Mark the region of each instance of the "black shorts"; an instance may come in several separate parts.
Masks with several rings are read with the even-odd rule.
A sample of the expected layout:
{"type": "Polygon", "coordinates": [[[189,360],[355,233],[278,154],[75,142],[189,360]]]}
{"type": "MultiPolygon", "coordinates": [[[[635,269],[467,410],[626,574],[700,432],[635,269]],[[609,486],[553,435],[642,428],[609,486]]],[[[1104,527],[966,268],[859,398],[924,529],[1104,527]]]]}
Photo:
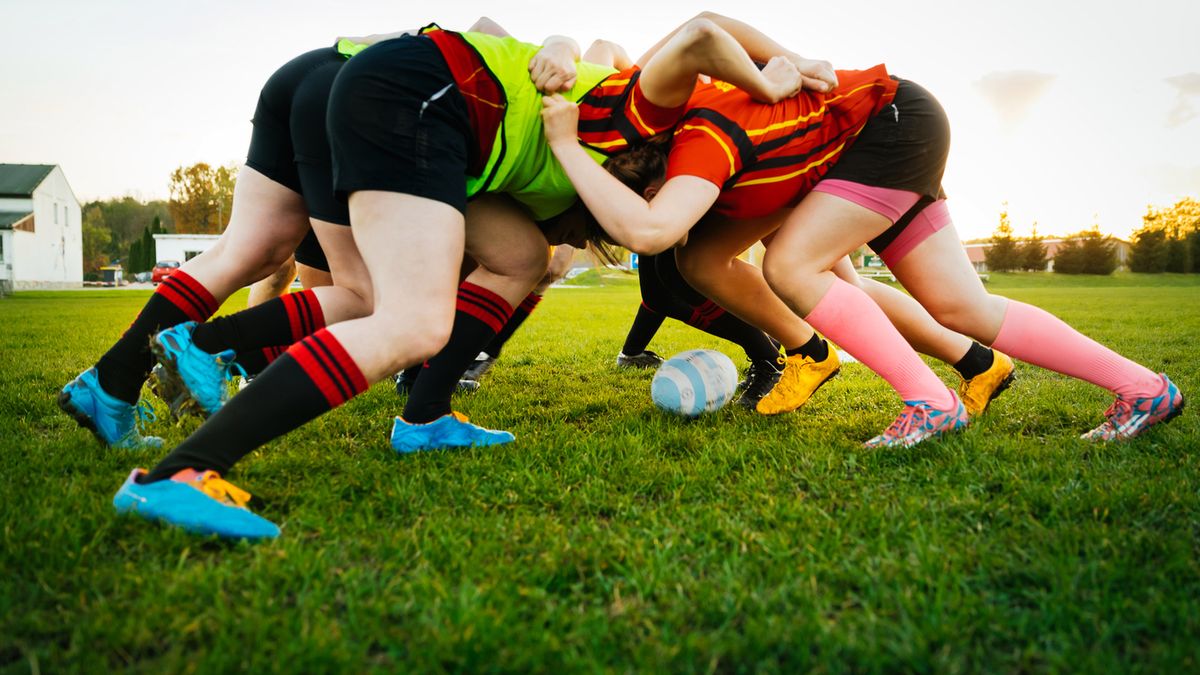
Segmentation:
{"type": "Polygon", "coordinates": [[[933,95],[919,85],[907,80],[900,80],[894,101],[869,121],[850,149],[840,158],[824,179],[839,179],[876,187],[902,190],[919,194],[919,200],[891,226],[868,244],[875,252],[882,252],[903,232],[920,212],[935,201],[947,198],[941,186],[950,144],[950,129],[946,113],[933,95]]]}
{"type": "Polygon", "coordinates": [[[296,248],[294,254],[295,262],[326,272],[330,271],[327,259],[314,231],[310,228],[304,238],[296,248]]]}
{"type": "Polygon", "coordinates": [[[311,218],[349,226],[349,214],[345,202],[334,199],[332,165],[326,131],[326,113],[330,91],[334,79],[347,60],[332,47],[312,51],[293,59],[274,73],[262,89],[253,121],[253,132],[246,165],[302,195],[311,218]]]}
{"type": "Polygon", "coordinates": [[[875,187],[903,190],[916,193],[932,201],[945,197],[941,184],[950,145],[950,130],[945,112],[932,94],[911,81],[900,80],[894,101],[869,120],[853,144],[838,160],[824,179],[838,179],[875,187]]]}
{"type": "Polygon", "coordinates": [[[374,45],[351,59],[342,69],[334,83],[329,102],[328,131],[333,160],[333,182],[340,199],[358,190],[376,190],[408,194],[438,201],[465,212],[468,156],[474,137],[466,105],[446,63],[433,41],[423,36],[406,36],[374,45]]]}

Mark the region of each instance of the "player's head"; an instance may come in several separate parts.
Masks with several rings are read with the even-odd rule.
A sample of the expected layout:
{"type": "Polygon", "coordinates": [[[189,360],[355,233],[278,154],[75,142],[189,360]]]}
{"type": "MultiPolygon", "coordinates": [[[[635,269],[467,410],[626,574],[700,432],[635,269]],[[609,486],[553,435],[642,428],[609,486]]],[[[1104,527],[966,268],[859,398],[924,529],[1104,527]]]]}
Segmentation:
{"type": "Polygon", "coordinates": [[[605,161],[604,168],[626,186],[649,201],[661,186],[665,178],[670,136],[665,134],[656,137],[647,142],[622,153],[612,156],[605,161]]]}

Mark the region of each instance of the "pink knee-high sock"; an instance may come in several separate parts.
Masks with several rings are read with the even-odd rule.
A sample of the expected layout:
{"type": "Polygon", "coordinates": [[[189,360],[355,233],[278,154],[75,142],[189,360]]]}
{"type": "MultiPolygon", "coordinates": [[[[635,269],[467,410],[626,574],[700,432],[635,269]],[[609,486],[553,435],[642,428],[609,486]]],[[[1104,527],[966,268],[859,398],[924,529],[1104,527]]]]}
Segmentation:
{"type": "Polygon", "coordinates": [[[1161,379],[1152,371],[1122,356],[1080,333],[1053,315],[1037,307],[1010,299],[1000,331],[992,345],[996,349],[1023,361],[1092,383],[1125,398],[1159,395],[1163,386],[1161,379]]]}
{"type": "Polygon", "coordinates": [[[805,319],[816,329],[885,379],[898,393],[904,401],[925,401],[939,409],[947,410],[953,407],[954,401],[948,389],[912,349],[879,307],[865,292],[838,278],[805,319]]]}

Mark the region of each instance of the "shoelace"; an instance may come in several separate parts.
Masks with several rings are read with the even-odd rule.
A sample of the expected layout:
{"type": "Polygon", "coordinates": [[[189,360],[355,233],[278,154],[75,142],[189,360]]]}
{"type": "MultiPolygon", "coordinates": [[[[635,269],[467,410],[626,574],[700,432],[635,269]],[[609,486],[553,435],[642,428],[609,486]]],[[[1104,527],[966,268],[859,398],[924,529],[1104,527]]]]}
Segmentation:
{"type": "Polygon", "coordinates": [[[236,360],[232,360],[223,363],[218,358],[218,363],[222,371],[226,382],[232,381],[235,376],[240,375],[244,380],[247,376],[246,370],[236,360]]]}
{"type": "Polygon", "coordinates": [[[129,433],[126,435],[140,435],[147,425],[157,421],[157,415],[154,411],[149,402],[144,399],[139,399],[136,405],[132,406],[126,411],[121,420],[122,424],[129,423],[129,433]]]}
{"type": "Polygon", "coordinates": [[[884,437],[893,438],[905,438],[915,428],[919,428],[918,422],[923,425],[928,417],[928,412],[923,406],[907,406],[901,414],[883,434],[884,437]]]}
{"type": "Polygon", "coordinates": [[[194,481],[197,488],[215,500],[244,508],[251,498],[251,494],[222,479],[216,471],[208,470],[199,475],[194,481]]]}

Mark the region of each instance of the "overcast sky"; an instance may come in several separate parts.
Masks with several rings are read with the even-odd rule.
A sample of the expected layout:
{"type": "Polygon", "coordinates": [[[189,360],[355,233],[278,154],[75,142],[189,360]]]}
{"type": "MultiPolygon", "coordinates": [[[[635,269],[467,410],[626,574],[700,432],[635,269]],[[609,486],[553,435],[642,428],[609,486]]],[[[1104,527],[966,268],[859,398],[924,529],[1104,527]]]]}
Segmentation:
{"type": "Polygon", "coordinates": [[[259,88],[276,67],[304,51],[331,43],[337,35],[390,31],[435,21],[448,28],[464,27],[485,13],[519,37],[536,43],[549,33],[569,34],[585,46],[597,36],[620,41],[635,58],[661,35],[704,8],[746,20],[805,55],[829,59],[839,68],[858,68],[884,62],[892,73],[920,82],[938,96],[949,113],[954,136],[945,186],[962,236],[986,236],[1006,200],[1017,232],[1025,232],[1036,219],[1042,233],[1072,232],[1094,224],[1122,236],[1138,226],[1147,204],[1167,205],[1186,195],[1200,197],[1200,52],[1195,35],[1200,21],[1200,1],[1070,2],[1021,0],[984,3],[942,0],[894,2],[714,2],[704,5],[669,0],[566,4],[525,0],[461,1],[439,3],[217,0],[187,3],[140,0],[3,2],[0,18],[0,162],[61,164],[81,201],[130,193],[145,198],[166,196],[168,173],[183,164],[242,162],[259,88]]]}

